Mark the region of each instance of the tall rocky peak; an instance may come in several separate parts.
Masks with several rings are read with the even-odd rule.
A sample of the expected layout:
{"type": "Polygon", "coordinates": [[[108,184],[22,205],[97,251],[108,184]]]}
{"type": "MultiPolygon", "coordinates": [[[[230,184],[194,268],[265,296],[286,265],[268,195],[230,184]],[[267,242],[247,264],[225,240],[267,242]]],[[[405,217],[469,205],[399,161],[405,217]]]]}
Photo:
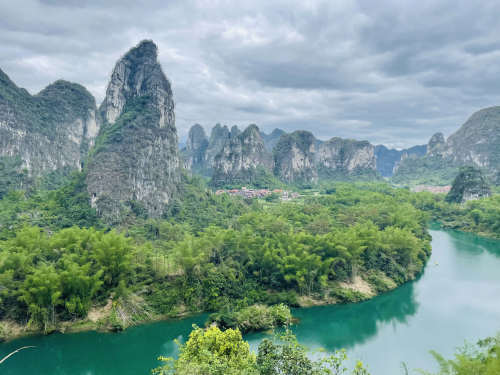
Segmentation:
{"type": "Polygon", "coordinates": [[[104,118],[109,124],[113,124],[119,117],[122,113],[127,103],[135,98],[140,97],[151,96],[150,100],[159,112],[160,118],[157,125],[159,127],[172,127],[175,131],[175,122],[173,97],[170,83],[164,74],[157,60],[157,47],[151,40],[144,40],[122,57],[117,63],[114,69],[106,92],[106,96],[101,106],[100,110],[104,118]]]}
{"type": "Polygon", "coordinates": [[[143,41],[133,48],[118,61],[114,69],[106,92],[106,96],[100,109],[106,123],[100,131],[98,145],[91,153],[87,171],[87,183],[92,205],[109,221],[118,220],[122,213],[130,209],[146,212],[149,216],[156,217],[161,215],[166,204],[176,192],[180,177],[178,141],[175,125],[174,105],[171,87],[157,60],[157,47],[152,41],[143,41]]]}
{"type": "Polygon", "coordinates": [[[430,139],[427,146],[427,154],[431,156],[440,155],[443,151],[446,145],[446,142],[443,133],[439,132],[433,135],[430,139]]]}
{"type": "Polygon", "coordinates": [[[316,140],[312,133],[305,131],[296,131],[290,134],[283,134],[274,148],[274,172],[282,181],[289,182],[313,182],[317,180],[318,175],[315,166],[315,146],[316,140]]]}
{"type": "Polygon", "coordinates": [[[99,128],[99,121],[96,117],[96,108],[95,99],[83,86],[65,81],[59,80],[45,88],[38,95],[31,95],[24,89],[17,87],[4,72],[0,70],[0,157],[19,160],[20,168],[26,169],[31,176],[39,176],[50,171],[58,171],[65,173],[73,169],[80,169],[84,163],[89,147],[93,144],[99,128]]]}
{"type": "Polygon", "coordinates": [[[375,148],[367,141],[359,141],[335,137],[320,144],[317,151],[315,161],[319,172],[322,177],[334,177],[338,175],[349,175],[370,172],[374,175],[376,170],[375,148]]]}
{"type": "Polygon", "coordinates": [[[182,154],[185,169],[192,170],[198,172],[204,168],[205,160],[205,156],[206,150],[208,146],[208,139],[202,126],[198,124],[194,124],[190,129],[188,133],[188,137],[186,143],[186,147],[182,154]]]}
{"type": "Polygon", "coordinates": [[[453,183],[452,187],[446,198],[447,202],[463,203],[469,200],[473,200],[491,196],[491,190],[485,178],[480,169],[470,166],[461,168],[453,183]]]}
{"type": "Polygon", "coordinates": [[[216,186],[222,186],[230,184],[243,184],[256,182],[260,175],[264,173],[271,174],[273,164],[272,155],[266,149],[258,127],[253,124],[246,128],[243,132],[235,137],[231,136],[229,141],[227,141],[215,158],[214,163],[214,171],[212,179],[212,184],[216,186]]]}
{"type": "Polygon", "coordinates": [[[262,136],[266,147],[268,151],[272,151],[278,142],[280,138],[286,132],[281,129],[275,128],[270,134],[262,133],[262,136]]]}
{"type": "Polygon", "coordinates": [[[215,158],[222,149],[226,143],[231,137],[231,133],[226,125],[222,126],[221,124],[217,123],[212,129],[210,137],[208,146],[206,152],[206,158],[205,156],[207,173],[208,173],[212,170],[214,166],[215,158]]]}
{"type": "Polygon", "coordinates": [[[234,138],[240,135],[241,133],[241,131],[237,125],[233,125],[230,131],[230,137],[233,138],[234,138]]]}
{"type": "Polygon", "coordinates": [[[202,126],[197,123],[190,128],[186,144],[186,149],[189,151],[198,150],[202,149],[208,145],[208,139],[202,126]]]}

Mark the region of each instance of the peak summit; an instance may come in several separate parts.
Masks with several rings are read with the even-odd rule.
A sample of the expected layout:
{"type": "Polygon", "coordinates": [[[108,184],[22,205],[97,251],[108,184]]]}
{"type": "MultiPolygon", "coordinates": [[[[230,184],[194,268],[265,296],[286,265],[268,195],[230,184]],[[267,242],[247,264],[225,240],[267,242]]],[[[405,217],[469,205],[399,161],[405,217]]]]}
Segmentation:
{"type": "Polygon", "coordinates": [[[156,62],[158,51],[157,45],[151,40],[144,40],[132,48],[125,54],[124,58],[131,59],[135,61],[142,60],[150,60],[156,62]]]}
{"type": "Polygon", "coordinates": [[[106,92],[106,96],[101,107],[101,112],[107,123],[113,124],[122,113],[126,105],[138,97],[149,97],[153,99],[151,104],[160,110],[161,122],[157,125],[160,127],[172,127],[173,129],[174,124],[172,92],[170,83],[163,72],[160,65],[157,60],[157,47],[151,40],[144,40],[127,52],[116,64],[114,69],[106,92]]]}

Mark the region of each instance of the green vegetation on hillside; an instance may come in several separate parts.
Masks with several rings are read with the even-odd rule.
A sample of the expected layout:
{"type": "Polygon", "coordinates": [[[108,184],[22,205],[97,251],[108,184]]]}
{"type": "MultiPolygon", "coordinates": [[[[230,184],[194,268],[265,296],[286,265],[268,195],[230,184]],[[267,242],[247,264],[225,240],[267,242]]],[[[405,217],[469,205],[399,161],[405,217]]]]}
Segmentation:
{"type": "Polygon", "coordinates": [[[327,303],[360,301],[412,279],[421,271],[430,253],[429,237],[426,231],[427,215],[413,206],[408,192],[387,187],[338,185],[328,195],[307,197],[289,202],[248,201],[223,195],[217,196],[204,188],[203,180],[193,179],[183,186],[184,199],[173,202],[163,219],[144,219],[139,210],[132,210],[116,232],[102,225],[90,205],[81,175],[76,175],[71,183],[55,191],[34,193],[10,192],[0,201],[0,283],[8,286],[1,289],[0,320],[11,320],[47,331],[59,327],[62,322],[86,319],[89,309],[96,309],[97,326],[118,329],[139,321],[203,311],[233,311],[257,304],[279,304],[298,305],[316,301],[327,303]],[[353,280],[366,286],[362,291],[350,286],[353,280]],[[79,275],[70,281],[67,275],[79,275]]]}
{"type": "Polygon", "coordinates": [[[23,189],[30,181],[27,170],[22,169],[22,160],[18,157],[14,157],[0,156],[0,199],[11,190],[23,189]]]}
{"type": "Polygon", "coordinates": [[[69,182],[57,190],[11,191],[3,196],[0,200],[0,240],[14,237],[17,231],[28,225],[43,228],[51,232],[74,226],[85,227],[102,227],[94,209],[90,207],[88,195],[82,174],[76,173],[71,177],[69,182]]]}
{"type": "Polygon", "coordinates": [[[411,193],[413,204],[418,208],[429,213],[432,219],[441,223],[446,228],[455,229],[475,233],[485,237],[500,238],[500,194],[494,194],[490,197],[474,200],[470,200],[463,204],[445,202],[445,194],[434,194],[426,192],[421,193],[411,193]]]}
{"type": "Polygon", "coordinates": [[[480,198],[486,197],[491,195],[491,190],[487,182],[480,169],[470,166],[465,167],[461,167],[460,170],[453,183],[450,191],[447,195],[445,201],[452,203],[461,203],[471,197],[480,198]]]}
{"type": "Polygon", "coordinates": [[[262,189],[266,188],[267,189],[282,188],[286,185],[283,183],[268,170],[261,166],[255,168],[251,168],[239,171],[237,175],[233,175],[229,180],[226,178],[222,179],[212,178],[209,184],[215,188],[229,189],[236,188],[243,186],[250,188],[262,189]]]}
{"type": "Polygon", "coordinates": [[[458,167],[439,156],[425,156],[423,157],[410,157],[401,161],[400,164],[395,173],[391,178],[392,182],[399,185],[405,185],[409,186],[420,185],[450,185],[458,172],[458,167]]]}

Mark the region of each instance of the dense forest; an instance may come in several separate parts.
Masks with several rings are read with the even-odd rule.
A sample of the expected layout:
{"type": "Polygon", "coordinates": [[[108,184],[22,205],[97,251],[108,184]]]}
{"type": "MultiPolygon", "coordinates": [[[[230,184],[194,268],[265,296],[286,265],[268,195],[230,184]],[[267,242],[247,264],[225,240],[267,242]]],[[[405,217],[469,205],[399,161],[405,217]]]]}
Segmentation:
{"type": "Polygon", "coordinates": [[[388,290],[416,277],[430,254],[430,238],[426,231],[429,215],[417,207],[415,195],[383,185],[332,185],[320,195],[306,194],[294,201],[252,200],[213,194],[200,178],[185,178],[183,200],[173,201],[162,219],[147,219],[139,206],[130,205],[130,213],[117,228],[105,227],[89,204],[81,176],[77,174],[58,190],[10,191],[0,201],[0,283],[5,286],[0,291],[0,318],[3,322],[3,336],[9,336],[10,322],[47,332],[60,328],[85,329],[92,328],[121,329],[137,322],[205,311],[229,312],[257,304],[270,305],[282,303],[292,306],[359,301],[388,290]]]}

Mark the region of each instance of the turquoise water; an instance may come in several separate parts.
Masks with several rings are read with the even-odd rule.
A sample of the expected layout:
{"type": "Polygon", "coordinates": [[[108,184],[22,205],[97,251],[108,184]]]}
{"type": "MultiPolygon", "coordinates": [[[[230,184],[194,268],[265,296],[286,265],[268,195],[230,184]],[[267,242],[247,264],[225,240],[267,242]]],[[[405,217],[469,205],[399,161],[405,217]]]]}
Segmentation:
{"type": "MultiPolygon", "coordinates": [[[[363,303],[339,306],[328,306],[294,310],[301,323],[293,328],[300,342],[312,348],[325,348],[328,352],[346,347],[349,357],[363,360],[373,375],[401,375],[401,361],[405,361],[410,369],[418,368],[435,369],[435,364],[428,350],[433,349],[448,356],[466,340],[473,342],[500,331],[500,242],[487,240],[471,234],[449,231],[431,230],[433,253],[423,275],[417,280],[388,293],[363,303]]],[[[0,357],[22,345],[36,345],[35,349],[25,350],[8,359],[0,368],[0,375],[55,375],[59,374],[84,375],[109,375],[148,374],[152,368],[158,365],[156,358],[160,355],[176,355],[175,339],[183,340],[189,333],[193,322],[201,326],[207,317],[203,315],[185,320],[154,323],[133,328],[117,334],[89,332],[64,335],[60,334],[22,339],[0,345],[0,357]]],[[[251,334],[246,337],[254,349],[265,334],[251,334]]]]}

